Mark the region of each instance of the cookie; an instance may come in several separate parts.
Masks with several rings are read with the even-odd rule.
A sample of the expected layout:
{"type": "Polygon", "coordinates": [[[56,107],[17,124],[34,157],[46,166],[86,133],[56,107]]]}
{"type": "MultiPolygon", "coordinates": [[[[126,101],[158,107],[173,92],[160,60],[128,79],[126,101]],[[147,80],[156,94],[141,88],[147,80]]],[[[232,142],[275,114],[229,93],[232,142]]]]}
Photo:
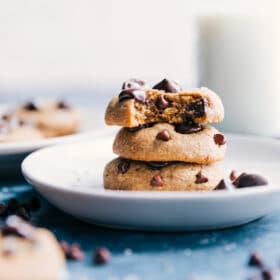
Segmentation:
{"type": "Polygon", "coordinates": [[[64,279],[63,277],[65,273],[65,262],[63,253],[56,239],[52,233],[45,229],[36,229],[16,216],[10,216],[7,221],[9,225],[3,228],[0,237],[0,279],[19,280],[17,279],[28,280],[47,280],[51,279],[55,280],[64,279]]]}
{"type": "Polygon", "coordinates": [[[120,156],[128,159],[144,161],[179,161],[202,164],[206,164],[224,159],[226,148],[226,141],[224,136],[213,127],[209,126],[173,125],[166,123],[160,123],[152,126],[134,131],[128,128],[123,128],[118,132],[113,145],[113,152],[120,156]]]}
{"type": "MultiPolygon", "coordinates": [[[[105,121],[107,125],[116,125],[126,127],[136,127],[147,124],[163,122],[172,123],[180,123],[191,120],[195,123],[217,123],[222,121],[224,117],[224,110],[222,102],[216,93],[206,88],[195,89],[190,91],[182,91],[173,93],[162,90],[162,86],[157,86],[156,84],[155,89],[148,90],[141,88],[132,89],[134,88],[123,89],[119,96],[112,99],[107,108],[105,116],[105,121]]],[[[166,88],[171,91],[172,89],[166,88]]]]}
{"type": "Polygon", "coordinates": [[[180,162],[145,162],[128,160],[119,157],[108,163],[104,171],[104,185],[105,189],[120,190],[133,190],[138,191],[142,190],[153,191],[194,191],[213,190],[219,183],[223,177],[222,171],[218,163],[214,163],[207,165],[203,165],[180,162]]]}
{"type": "Polygon", "coordinates": [[[26,122],[29,122],[33,124],[40,130],[41,130],[45,137],[49,137],[62,136],[70,134],[77,132],[80,127],[81,119],[80,113],[74,108],[63,102],[46,101],[39,103],[33,102],[29,102],[25,104],[17,110],[16,114],[18,118],[26,122]]]}
{"type": "Polygon", "coordinates": [[[44,136],[40,130],[33,126],[20,121],[12,115],[3,115],[0,122],[0,143],[9,142],[25,141],[36,140],[44,138],[44,136]]]}

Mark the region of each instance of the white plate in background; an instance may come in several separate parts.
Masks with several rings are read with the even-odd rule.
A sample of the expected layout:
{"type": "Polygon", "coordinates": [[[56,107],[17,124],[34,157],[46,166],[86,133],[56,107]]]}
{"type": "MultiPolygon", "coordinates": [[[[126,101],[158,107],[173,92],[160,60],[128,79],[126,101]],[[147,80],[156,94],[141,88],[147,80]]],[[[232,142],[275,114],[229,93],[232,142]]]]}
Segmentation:
{"type": "Polygon", "coordinates": [[[22,164],[22,171],[28,182],[49,201],[63,211],[89,223],[117,228],[144,230],[169,231],[188,230],[202,230],[224,228],[244,224],[266,215],[280,206],[280,141],[262,138],[233,135],[228,135],[228,150],[225,162],[225,173],[228,174],[233,169],[261,174],[269,180],[270,184],[267,186],[246,188],[233,191],[192,192],[173,192],[123,191],[103,190],[102,177],[104,165],[115,156],[111,153],[113,137],[96,137],[90,141],[85,141],[43,149],[28,156],[22,164]]]}

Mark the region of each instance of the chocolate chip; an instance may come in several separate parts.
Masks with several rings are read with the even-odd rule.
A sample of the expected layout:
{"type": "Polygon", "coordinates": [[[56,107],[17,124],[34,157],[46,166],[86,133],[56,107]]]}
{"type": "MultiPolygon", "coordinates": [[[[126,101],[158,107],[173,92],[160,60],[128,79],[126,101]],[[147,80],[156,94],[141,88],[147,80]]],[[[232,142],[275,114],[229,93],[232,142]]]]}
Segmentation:
{"type": "Polygon", "coordinates": [[[79,261],[84,259],[84,253],[81,248],[79,244],[77,243],[69,244],[68,242],[64,241],[60,241],[60,246],[66,258],[71,260],[75,260],[79,261]]]}
{"type": "Polygon", "coordinates": [[[12,255],[16,252],[16,246],[17,248],[15,240],[10,238],[5,238],[7,239],[3,240],[2,245],[2,254],[6,257],[8,257],[12,255]]]}
{"type": "Polygon", "coordinates": [[[153,89],[162,90],[169,93],[174,93],[182,91],[182,87],[180,86],[178,82],[166,79],[163,79],[162,81],[157,84],[153,86],[153,89]]]}
{"type": "Polygon", "coordinates": [[[138,89],[124,89],[119,95],[119,102],[121,102],[125,100],[131,99],[135,98],[134,99],[142,103],[145,103],[146,99],[146,92],[144,90],[138,89]]]}
{"type": "Polygon", "coordinates": [[[62,100],[57,103],[57,108],[63,110],[67,110],[71,108],[71,106],[65,101],[62,100]]]}
{"type": "Polygon", "coordinates": [[[188,134],[197,133],[203,130],[203,126],[202,126],[199,124],[192,123],[188,122],[189,123],[185,123],[175,124],[175,131],[182,134],[188,134]]]}
{"type": "Polygon", "coordinates": [[[118,173],[125,174],[128,170],[130,166],[130,160],[126,159],[121,159],[118,165],[118,173]]]}
{"type": "Polygon", "coordinates": [[[156,162],[150,161],[152,162],[146,162],[146,163],[150,169],[155,170],[159,170],[171,164],[173,162],[156,162]]]}
{"type": "Polygon", "coordinates": [[[195,183],[198,184],[200,184],[208,182],[208,178],[203,175],[202,172],[203,171],[198,171],[200,172],[196,174],[196,179],[195,183]]]}
{"type": "Polygon", "coordinates": [[[220,145],[218,146],[224,145],[226,144],[226,140],[223,134],[215,134],[214,136],[214,140],[215,144],[220,145]]]}
{"type": "Polygon", "coordinates": [[[8,206],[8,211],[16,211],[20,204],[19,203],[17,199],[13,198],[11,198],[8,202],[7,208],[8,206]]]}
{"type": "Polygon", "coordinates": [[[137,127],[134,127],[128,128],[126,129],[130,132],[135,132],[140,130],[146,128],[153,126],[153,124],[143,124],[145,125],[141,125],[137,127]]]}
{"type": "Polygon", "coordinates": [[[14,235],[31,240],[32,240],[33,236],[35,231],[33,226],[25,221],[21,218],[17,216],[13,215],[12,215],[8,217],[5,222],[5,225],[2,230],[2,235],[6,236],[7,235],[14,235]]]}
{"type": "Polygon", "coordinates": [[[247,187],[260,186],[267,185],[268,183],[268,182],[265,178],[261,176],[256,174],[252,174],[242,173],[238,178],[237,177],[233,183],[233,185],[237,188],[242,188],[247,187]]]}
{"type": "Polygon", "coordinates": [[[229,177],[232,182],[235,181],[238,176],[237,175],[235,170],[232,170],[229,177]]]}
{"type": "Polygon", "coordinates": [[[33,102],[30,101],[30,102],[25,103],[23,107],[25,110],[32,111],[38,111],[39,109],[37,105],[33,102]]]}
{"type": "Polygon", "coordinates": [[[30,218],[30,214],[26,208],[22,206],[18,207],[18,208],[15,214],[20,217],[27,221],[29,221],[31,217],[30,218]]]}
{"type": "Polygon", "coordinates": [[[171,139],[170,132],[169,134],[168,130],[163,130],[159,132],[156,137],[157,140],[165,141],[169,141],[171,139]]]}
{"type": "Polygon", "coordinates": [[[216,186],[215,190],[222,190],[227,189],[227,188],[226,184],[224,180],[221,180],[217,186],[216,186]]]}
{"type": "Polygon", "coordinates": [[[129,89],[142,89],[146,87],[146,83],[142,80],[138,79],[128,79],[130,80],[125,81],[122,86],[123,91],[124,90],[129,89]]]}
{"type": "Polygon", "coordinates": [[[7,205],[4,203],[0,202],[0,216],[3,217],[1,216],[6,216],[8,211],[7,205]]]}
{"type": "Polygon", "coordinates": [[[104,248],[98,248],[94,251],[93,256],[93,261],[94,263],[99,265],[100,264],[105,264],[109,262],[111,258],[111,254],[109,250],[108,249],[103,247],[104,248]]]}
{"type": "Polygon", "coordinates": [[[157,99],[156,102],[156,106],[159,108],[164,109],[168,107],[169,103],[165,98],[164,95],[160,95],[157,99]]]}
{"type": "Polygon", "coordinates": [[[206,101],[205,100],[201,98],[201,99],[195,101],[191,103],[186,106],[187,116],[191,117],[200,118],[204,116],[205,114],[206,101]]]}
{"type": "Polygon", "coordinates": [[[41,204],[40,200],[36,197],[32,197],[30,201],[29,202],[29,206],[31,211],[36,211],[40,209],[41,205],[41,204]]]}
{"type": "Polygon", "coordinates": [[[262,271],[261,276],[262,274],[262,279],[265,280],[272,280],[273,279],[273,275],[271,271],[266,269],[262,271]]]}
{"type": "Polygon", "coordinates": [[[253,266],[262,268],[264,265],[263,261],[261,257],[257,252],[253,252],[250,256],[248,263],[249,266],[253,266]]]}
{"type": "Polygon", "coordinates": [[[162,186],[163,184],[163,180],[160,175],[155,175],[151,180],[151,185],[154,186],[162,186]]]}

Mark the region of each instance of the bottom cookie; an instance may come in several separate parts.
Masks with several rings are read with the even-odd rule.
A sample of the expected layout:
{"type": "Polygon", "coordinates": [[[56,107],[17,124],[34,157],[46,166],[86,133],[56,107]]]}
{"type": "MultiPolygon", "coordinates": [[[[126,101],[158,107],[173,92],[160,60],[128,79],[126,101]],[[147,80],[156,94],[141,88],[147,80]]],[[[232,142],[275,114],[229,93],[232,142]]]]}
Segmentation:
{"type": "Polygon", "coordinates": [[[145,162],[128,160],[119,157],[113,160],[106,165],[104,172],[104,189],[123,190],[133,190],[137,191],[143,190],[178,191],[196,191],[213,190],[223,178],[222,170],[220,164],[216,163],[205,165],[193,164],[181,162],[145,162]]]}

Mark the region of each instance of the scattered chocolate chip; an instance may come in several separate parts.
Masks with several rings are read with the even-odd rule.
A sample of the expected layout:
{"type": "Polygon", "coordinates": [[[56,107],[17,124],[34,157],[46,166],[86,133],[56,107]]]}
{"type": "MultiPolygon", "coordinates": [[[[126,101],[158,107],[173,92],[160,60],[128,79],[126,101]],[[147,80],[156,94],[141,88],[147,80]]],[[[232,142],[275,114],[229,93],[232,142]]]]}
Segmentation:
{"type": "Polygon", "coordinates": [[[159,96],[156,101],[156,106],[159,108],[164,109],[168,107],[169,103],[165,98],[163,94],[159,96]]]}
{"type": "Polygon", "coordinates": [[[7,235],[14,235],[31,240],[32,240],[34,233],[34,227],[29,223],[25,221],[21,218],[17,216],[13,215],[12,215],[8,217],[5,222],[5,225],[2,230],[2,235],[6,236],[7,235]]]}
{"type": "Polygon", "coordinates": [[[241,175],[234,180],[233,185],[237,188],[251,187],[256,186],[260,186],[267,185],[268,183],[268,182],[265,178],[261,176],[256,174],[252,174],[242,173],[241,175]]]}
{"type": "Polygon", "coordinates": [[[124,90],[129,89],[142,89],[146,87],[146,83],[142,80],[138,79],[128,79],[130,80],[125,81],[122,86],[123,91],[124,90]]]}
{"type": "Polygon", "coordinates": [[[215,144],[220,145],[218,146],[224,145],[226,144],[226,140],[223,134],[215,134],[214,136],[214,140],[215,144]]]}
{"type": "Polygon", "coordinates": [[[63,110],[67,110],[71,108],[71,107],[66,101],[60,100],[62,101],[57,102],[57,108],[63,110]]]}
{"type": "Polygon", "coordinates": [[[169,141],[171,139],[170,132],[169,134],[168,130],[163,130],[159,132],[156,137],[157,140],[165,141],[169,141]]]}
{"type": "Polygon", "coordinates": [[[271,271],[266,269],[264,270],[263,270],[261,274],[262,274],[262,279],[265,280],[272,280],[273,279],[273,275],[271,271]]]}
{"type": "Polygon", "coordinates": [[[151,161],[153,162],[146,162],[146,163],[150,169],[155,170],[159,170],[173,163],[171,162],[155,162],[151,161]]]}
{"type": "Polygon", "coordinates": [[[23,126],[27,124],[26,123],[24,120],[18,120],[18,122],[19,126],[23,126]]]}
{"type": "Polygon", "coordinates": [[[237,175],[235,170],[232,170],[229,177],[232,182],[235,181],[238,176],[237,175]]]}
{"type": "Polygon", "coordinates": [[[10,120],[11,119],[11,115],[9,114],[6,114],[2,115],[1,119],[6,122],[10,120]]]}
{"type": "Polygon", "coordinates": [[[131,99],[135,98],[134,99],[142,103],[145,103],[146,99],[146,92],[144,90],[140,89],[124,89],[119,95],[119,102],[121,102],[125,100],[131,99]]]}
{"type": "Polygon", "coordinates": [[[111,258],[111,254],[109,250],[106,248],[98,248],[94,251],[93,256],[93,261],[94,263],[99,265],[100,264],[105,264],[109,262],[111,258]]]}
{"type": "Polygon", "coordinates": [[[28,211],[25,207],[21,206],[19,207],[18,208],[15,214],[20,217],[27,221],[29,221],[31,217],[30,216],[29,212],[28,211]]]}
{"type": "Polygon", "coordinates": [[[152,179],[151,180],[151,185],[154,186],[162,186],[163,184],[163,180],[161,176],[159,175],[154,175],[152,179]]]}
{"type": "Polygon", "coordinates": [[[162,90],[169,93],[174,93],[182,91],[182,87],[180,86],[178,82],[166,79],[163,79],[162,81],[157,84],[153,86],[153,89],[162,90]]]}
{"type": "Polygon", "coordinates": [[[186,106],[187,115],[191,117],[200,118],[204,116],[205,114],[206,101],[202,98],[198,100],[191,103],[186,106]]]}
{"type": "Polygon", "coordinates": [[[227,189],[227,188],[226,184],[224,180],[221,180],[217,186],[216,186],[215,190],[223,190],[227,189]]]}
{"type": "Polygon", "coordinates": [[[8,257],[14,254],[16,250],[16,243],[14,239],[12,238],[7,238],[3,240],[2,245],[2,254],[6,257],[8,257]]]}
{"type": "Polygon", "coordinates": [[[33,102],[30,101],[30,102],[25,103],[23,107],[25,110],[32,111],[38,111],[39,109],[37,105],[33,102]]]}
{"type": "Polygon", "coordinates": [[[12,198],[8,201],[7,208],[8,206],[8,211],[16,211],[20,204],[19,203],[17,199],[13,198],[12,198]]]}
{"type": "Polygon", "coordinates": [[[195,183],[198,184],[200,184],[208,182],[208,178],[203,175],[202,172],[203,171],[198,171],[200,172],[196,174],[196,179],[195,183]]]}
{"type": "Polygon", "coordinates": [[[250,256],[248,263],[249,266],[253,266],[262,268],[264,265],[263,261],[261,257],[257,252],[253,252],[250,256]]]}
{"type": "Polygon", "coordinates": [[[79,244],[77,243],[69,244],[68,242],[64,241],[60,241],[60,246],[66,258],[71,260],[75,260],[79,261],[84,259],[84,253],[81,248],[79,244]]]}
{"type": "Polygon", "coordinates": [[[7,205],[4,203],[0,202],[0,217],[5,216],[7,215],[8,209],[7,205]]]}
{"type": "Polygon", "coordinates": [[[29,202],[29,206],[31,211],[36,211],[40,209],[41,205],[41,204],[40,200],[36,197],[32,197],[30,201],[29,202]]]}
{"type": "Polygon", "coordinates": [[[175,124],[175,131],[182,134],[188,134],[197,133],[203,130],[203,126],[202,125],[188,122],[189,123],[185,123],[175,124]]]}
{"type": "Polygon", "coordinates": [[[154,125],[152,124],[143,124],[145,125],[141,125],[137,127],[134,127],[128,128],[126,129],[130,132],[135,132],[145,128],[151,127],[154,125]]]}
{"type": "Polygon", "coordinates": [[[121,159],[119,163],[117,169],[118,167],[118,173],[125,174],[128,170],[130,166],[130,160],[126,159],[121,159]]]}

